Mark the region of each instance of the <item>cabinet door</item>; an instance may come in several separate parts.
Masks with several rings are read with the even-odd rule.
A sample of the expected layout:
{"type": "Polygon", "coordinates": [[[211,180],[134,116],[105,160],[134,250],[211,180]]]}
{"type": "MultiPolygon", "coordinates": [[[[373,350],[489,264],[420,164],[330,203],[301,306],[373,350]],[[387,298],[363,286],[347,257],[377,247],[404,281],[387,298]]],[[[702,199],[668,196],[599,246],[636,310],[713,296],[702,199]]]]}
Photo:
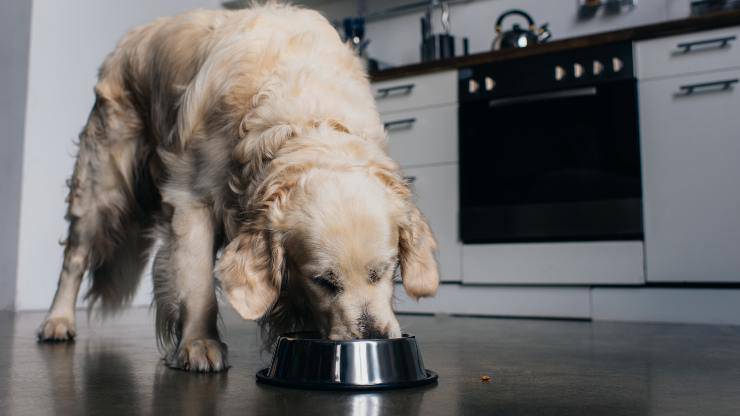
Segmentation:
{"type": "Polygon", "coordinates": [[[712,70],[720,70],[740,67],[740,26],[716,30],[697,32],[636,42],[637,65],[638,79],[645,80],[651,78],[663,77],[702,72],[712,70]]]}
{"type": "Polygon", "coordinates": [[[446,163],[456,163],[458,159],[457,105],[452,105],[413,110],[406,112],[383,115],[382,119],[386,126],[389,138],[389,154],[403,167],[407,167],[431,164],[446,163]]]}
{"type": "Polygon", "coordinates": [[[648,281],[670,281],[717,282],[740,281],[740,92],[737,84],[710,84],[740,79],[740,69],[674,78],[641,82],[639,89],[645,216],[645,251],[648,281]]]}
{"type": "Polygon", "coordinates": [[[440,276],[442,281],[461,281],[461,244],[458,240],[459,231],[458,224],[458,164],[447,164],[445,165],[405,169],[405,174],[412,182],[412,187],[418,207],[426,217],[438,243],[438,256],[440,276]]]}
{"type": "Polygon", "coordinates": [[[446,71],[373,83],[372,88],[375,98],[378,111],[382,114],[453,103],[457,102],[457,70],[446,71]]]}

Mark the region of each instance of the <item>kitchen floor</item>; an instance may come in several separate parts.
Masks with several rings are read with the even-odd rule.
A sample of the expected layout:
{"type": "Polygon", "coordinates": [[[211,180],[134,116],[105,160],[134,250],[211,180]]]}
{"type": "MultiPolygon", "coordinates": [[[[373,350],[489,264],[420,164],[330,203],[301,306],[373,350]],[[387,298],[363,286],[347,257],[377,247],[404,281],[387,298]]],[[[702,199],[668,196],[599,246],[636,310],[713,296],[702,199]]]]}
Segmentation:
{"type": "Polygon", "coordinates": [[[150,414],[327,415],[520,415],[531,414],[564,415],[740,415],[740,327],[475,318],[440,316],[400,316],[403,329],[417,335],[427,367],[440,373],[438,385],[411,389],[370,393],[319,392],[285,389],[256,384],[254,374],[269,363],[270,353],[260,352],[257,326],[228,312],[224,318],[225,339],[229,346],[232,368],[224,374],[193,374],[163,368],[155,345],[151,313],[145,309],[133,309],[105,324],[80,314],[77,342],[68,344],[38,344],[33,333],[44,315],[40,313],[0,314],[0,415],[150,414]],[[483,375],[491,377],[487,384],[480,380],[483,375]]]}

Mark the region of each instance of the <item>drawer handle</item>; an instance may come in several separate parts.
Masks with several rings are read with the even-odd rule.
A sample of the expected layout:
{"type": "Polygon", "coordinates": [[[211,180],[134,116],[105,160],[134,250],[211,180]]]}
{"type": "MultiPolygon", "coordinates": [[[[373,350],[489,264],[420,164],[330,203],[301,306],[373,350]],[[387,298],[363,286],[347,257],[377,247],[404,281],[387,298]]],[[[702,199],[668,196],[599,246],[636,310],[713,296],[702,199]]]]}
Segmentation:
{"type": "Polygon", "coordinates": [[[397,130],[403,128],[410,128],[416,122],[416,118],[405,118],[407,119],[402,119],[390,121],[384,123],[384,127],[387,131],[392,129],[397,130]]]}
{"type": "Polygon", "coordinates": [[[706,46],[716,44],[718,49],[724,48],[729,46],[730,42],[736,40],[735,34],[730,36],[702,40],[691,42],[679,43],[676,47],[680,50],[679,53],[686,54],[690,53],[693,48],[700,46],[706,46]]]}
{"type": "Polygon", "coordinates": [[[376,99],[380,99],[385,98],[392,95],[396,96],[405,95],[411,94],[411,93],[415,86],[415,84],[407,84],[401,85],[382,88],[378,88],[376,95],[376,99]]]}
{"type": "Polygon", "coordinates": [[[706,92],[714,92],[727,91],[732,89],[733,84],[739,83],[739,79],[732,79],[728,80],[724,80],[704,83],[693,84],[681,86],[679,88],[680,92],[676,95],[683,96],[688,96],[694,94],[703,90],[711,90],[706,92]]]}
{"type": "Polygon", "coordinates": [[[403,178],[407,184],[411,184],[415,183],[416,179],[417,179],[416,176],[404,176],[404,178],[403,178]]]}

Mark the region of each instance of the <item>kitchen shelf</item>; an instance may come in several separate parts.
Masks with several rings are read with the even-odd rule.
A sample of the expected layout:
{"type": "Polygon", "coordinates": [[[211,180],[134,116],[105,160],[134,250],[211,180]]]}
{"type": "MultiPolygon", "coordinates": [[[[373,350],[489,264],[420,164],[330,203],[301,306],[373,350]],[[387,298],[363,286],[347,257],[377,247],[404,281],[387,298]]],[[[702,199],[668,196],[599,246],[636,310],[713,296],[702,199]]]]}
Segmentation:
{"type": "Polygon", "coordinates": [[[519,58],[558,51],[629,41],[636,41],[726,27],[740,25],[740,11],[731,11],[691,17],[659,23],[591,35],[560,40],[519,49],[511,49],[480,53],[448,59],[407,65],[371,72],[370,76],[373,81],[381,81],[464,67],[474,65],[519,58]]]}

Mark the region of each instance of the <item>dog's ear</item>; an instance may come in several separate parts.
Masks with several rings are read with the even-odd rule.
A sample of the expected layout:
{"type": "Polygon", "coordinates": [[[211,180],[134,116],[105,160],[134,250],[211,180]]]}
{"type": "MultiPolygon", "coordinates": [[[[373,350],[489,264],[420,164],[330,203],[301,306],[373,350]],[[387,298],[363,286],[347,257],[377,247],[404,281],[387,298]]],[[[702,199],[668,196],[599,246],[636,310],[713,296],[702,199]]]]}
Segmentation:
{"type": "Polygon", "coordinates": [[[241,230],[225,248],[216,266],[216,275],[226,296],[230,303],[244,319],[257,320],[267,313],[277,301],[280,292],[285,266],[283,242],[281,232],[275,231],[289,198],[290,190],[295,186],[300,169],[272,172],[252,195],[252,200],[245,203],[251,208],[250,215],[258,220],[252,224],[248,230],[241,230]]]}
{"type": "Polygon", "coordinates": [[[255,320],[263,316],[275,303],[279,294],[283,271],[283,249],[281,243],[267,231],[258,231],[250,233],[241,233],[228,244],[218,262],[216,266],[216,275],[226,296],[230,303],[244,319],[255,320]]]}
{"type": "Polygon", "coordinates": [[[400,208],[403,213],[398,225],[399,237],[399,257],[402,281],[406,292],[412,298],[432,297],[436,294],[439,284],[438,266],[435,256],[437,244],[432,232],[425,218],[412,201],[412,193],[408,184],[402,177],[396,164],[389,159],[384,163],[379,163],[372,167],[371,171],[398,199],[400,208]]]}
{"type": "Polygon", "coordinates": [[[405,290],[409,296],[416,299],[435,295],[439,284],[439,278],[437,262],[435,256],[437,244],[430,228],[422,214],[416,207],[409,203],[410,207],[406,219],[399,224],[399,254],[401,274],[405,290]]]}

